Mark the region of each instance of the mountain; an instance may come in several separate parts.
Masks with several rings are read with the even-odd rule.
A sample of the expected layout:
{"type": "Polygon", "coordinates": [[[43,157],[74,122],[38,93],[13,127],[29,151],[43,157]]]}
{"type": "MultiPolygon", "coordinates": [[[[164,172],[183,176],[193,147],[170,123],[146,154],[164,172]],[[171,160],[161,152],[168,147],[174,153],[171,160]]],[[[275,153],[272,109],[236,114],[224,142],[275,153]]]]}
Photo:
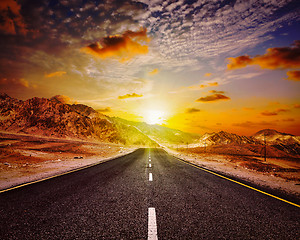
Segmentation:
{"type": "Polygon", "coordinates": [[[245,136],[241,136],[236,134],[224,132],[225,131],[221,131],[217,133],[207,133],[202,136],[200,140],[200,143],[205,144],[208,146],[218,144],[233,144],[231,143],[238,144],[254,144],[259,142],[257,141],[256,141],[251,138],[245,136]]]}
{"type": "Polygon", "coordinates": [[[222,131],[215,133],[207,133],[201,136],[197,134],[188,133],[158,125],[153,125],[142,122],[138,122],[130,121],[116,117],[109,117],[99,112],[88,106],[81,104],[67,104],[62,101],[56,96],[50,99],[44,98],[33,98],[23,101],[9,97],[7,94],[0,94],[0,130],[17,133],[22,133],[62,138],[73,138],[87,140],[93,140],[106,142],[119,143],[126,145],[157,146],[169,146],[183,148],[189,147],[203,149],[204,146],[207,151],[219,153],[249,155],[261,155],[266,145],[267,152],[269,156],[280,157],[300,157],[300,137],[270,129],[264,129],[248,137],[222,131]]]}
{"type": "Polygon", "coordinates": [[[282,133],[272,129],[264,129],[254,134],[253,137],[258,140],[262,141],[266,140],[267,143],[278,144],[284,143],[285,144],[291,144],[300,143],[300,137],[285,133],[282,133]]]}
{"type": "Polygon", "coordinates": [[[290,154],[295,155],[300,155],[300,136],[296,136],[286,133],[282,133],[272,129],[265,129],[258,132],[253,135],[254,138],[261,141],[261,142],[266,141],[266,144],[290,154]]]}
{"type": "Polygon", "coordinates": [[[140,122],[130,121],[116,117],[113,117],[112,120],[116,123],[120,122],[128,126],[131,126],[137,129],[141,132],[162,145],[178,144],[183,145],[196,143],[200,140],[200,135],[191,133],[184,132],[179,130],[169,128],[164,126],[148,124],[144,122],[140,122]]]}
{"type": "Polygon", "coordinates": [[[61,102],[56,99],[37,98],[37,97],[23,101],[12,98],[5,94],[0,94],[0,129],[6,131],[10,132],[31,134],[45,136],[64,138],[69,138],[86,139],[126,144],[154,146],[158,144],[136,129],[125,126],[116,126],[110,119],[110,118],[96,111],[92,108],[82,104],[74,104],[70,105],[61,102]],[[124,129],[126,131],[120,131],[120,128],[124,129]]]}
{"type": "Polygon", "coordinates": [[[300,137],[285,133],[282,133],[272,129],[265,129],[256,133],[252,136],[241,136],[233,133],[229,133],[222,131],[215,133],[207,133],[201,136],[198,145],[195,147],[205,147],[206,151],[210,152],[228,154],[253,155],[262,155],[266,146],[267,151],[267,155],[270,157],[300,157],[300,137]]]}

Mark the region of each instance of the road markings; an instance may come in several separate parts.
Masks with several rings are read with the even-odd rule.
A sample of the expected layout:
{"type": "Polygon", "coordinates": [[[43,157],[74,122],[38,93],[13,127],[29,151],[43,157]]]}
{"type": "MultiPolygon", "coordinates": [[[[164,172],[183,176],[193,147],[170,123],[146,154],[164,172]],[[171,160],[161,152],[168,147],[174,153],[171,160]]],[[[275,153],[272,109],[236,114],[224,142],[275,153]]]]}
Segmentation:
{"type": "Polygon", "coordinates": [[[149,159],[149,162],[151,162],[151,159],[149,159]]]}
{"type": "Polygon", "coordinates": [[[153,207],[149,208],[148,209],[148,240],[158,240],[157,232],[157,228],[156,217],[155,208],[151,208],[153,207]]]}
{"type": "Polygon", "coordinates": [[[259,192],[263,194],[279,200],[297,207],[300,208],[300,205],[294,203],[281,198],[263,191],[245,184],[227,177],[224,176],[209,170],[193,164],[187,162],[179,158],[175,158],[178,160],[194,167],[212,174],[227,180],[238,184],[253,190],[259,192]]]}
{"type": "Polygon", "coordinates": [[[152,173],[149,173],[149,181],[153,181],[153,178],[152,173]]]}
{"type": "Polygon", "coordinates": [[[151,164],[149,164],[150,169],[151,168],[151,164]]]}

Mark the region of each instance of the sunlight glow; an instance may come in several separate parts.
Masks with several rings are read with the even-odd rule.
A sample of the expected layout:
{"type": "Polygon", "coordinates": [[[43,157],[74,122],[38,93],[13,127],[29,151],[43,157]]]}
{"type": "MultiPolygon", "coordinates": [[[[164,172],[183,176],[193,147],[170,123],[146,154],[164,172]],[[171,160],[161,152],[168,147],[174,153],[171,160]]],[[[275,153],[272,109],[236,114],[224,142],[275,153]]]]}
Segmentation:
{"type": "Polygon", "coordinates": [[[144,119],[147,122],[145,123],[152,124],[162,124],[164,121],[165,113],[163,111],[157,110],[148,110],[145,112],[144,119]]]}

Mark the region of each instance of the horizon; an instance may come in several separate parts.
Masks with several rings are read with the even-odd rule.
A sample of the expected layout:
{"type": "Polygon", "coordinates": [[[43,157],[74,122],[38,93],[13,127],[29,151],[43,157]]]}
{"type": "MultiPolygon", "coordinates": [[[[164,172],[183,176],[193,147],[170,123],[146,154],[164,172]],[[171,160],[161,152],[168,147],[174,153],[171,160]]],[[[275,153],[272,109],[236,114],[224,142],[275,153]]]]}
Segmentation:
{"type": "Polygon", "coordinates": [[[9,0],[0,3],[0,13],[3,20],[0,24],[1,48],[0,55],[0,89],[11,97],[24,100],[36,97],[52,98],[57,95],[67,103],[85,104],[110,117],[118,117],[131,121],[151,123],[187,132],[200,134],[223,131],[246,136],[250,136],[263,129],[270,129],[299,136],[300,132],[300,85],[300,56],[299,8],[297,1],[287,0],[279,3],[270,1],[252,3],[251,1],[241,2],[231,0],[226,3],[219,1],[215,3],[192,0],[168,1],[129,0],[125,1],[45,1],[28,1],[24,2],[9,0]]]}
{"type": "MultiPolygon", "coordinates": [[[[250,137],[253,136],[258,133],[258,132],[271,130],[272,131],[274,130],[280,133],[291,135],[298,136],[287,132],[281,132],[276,129],[267,128],[263,129],[261,129],[248,135],[242,135],[238,133],[235,132],[225,131],[221,129],[219,131],[211,132],[205,132],[201,134],[198,133],[186,132],[179,129],[171,128],[163,124],[153,123],[155,124],[148,123],[144,121],[140,121],[130,120],[116,116],[111,117],[114,118],[118,118],[131,122],[140,123],[144,123],[148,125],[155,126],[165,127],[170,129],[185,132],[183,133],[197,134],[200,136],[202,136],[206,134],[211,134],[223,132],[231,134],[236,134],[242,136],[250,137]]],[[[82,103],[67,103],[62,101],[64,100],[56,98],[59,96],[54,96],[51,98],[44,98],[52,101],[54,101],[52,100],[58,101],[63,104],[71,105],[75,104],[75,105],[80,104],[82,103]]],[[[109,117],[104,113],[93,108],[95,111],[104,115],[107,117],[109,117]]],[[[1,92],[0,91],[0,96],[4,94],[11,98],[8,94],[1,92]]],[[[21,101],[26,101],[31,99],[33,98],[29,98],[29,99],[23,100],[21,101]]],[[[32,97],[35,98],[40,98],[38,97],[32,97]]],[[[84,106],[91,107],[87,105],[86,105],[84,106]]],[[[20,100],[22,99],[18,99],[16,100],[20,100]]]]}

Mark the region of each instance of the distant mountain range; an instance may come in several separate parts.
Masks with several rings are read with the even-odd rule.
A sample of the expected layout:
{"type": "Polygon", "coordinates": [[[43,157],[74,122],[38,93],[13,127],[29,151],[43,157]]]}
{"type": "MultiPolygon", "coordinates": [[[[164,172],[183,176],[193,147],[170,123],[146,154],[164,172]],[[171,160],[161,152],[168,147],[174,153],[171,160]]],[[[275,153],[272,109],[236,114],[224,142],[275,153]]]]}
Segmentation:
{"type": "Polygon", "coordinates": [[[266,145],[267,154],[268,156],[277,157],[300,157],[300,137],[285,133],[282,133],[272,129],[265,129],[256,133],[252,136],[242,136],[235,134],[222,131],[215,133],[207,133],[201,136],[198,143],[192,147],[197,148],[207,148],[206,151],[210,152],[231,154],[252,155],[264,155],[264,148],[266,145]]]}
{"type": "Polygon", "coordinates": [[[0,130],[10,132],[62,138],[73,138],[118,143],[126,145],[132,145],[149,146],[153,147],[161,145],[163,146],[203,148],[207,148],[207,151],[217,151],[226,149],[229,151],[237,151],[242,154],[247,154],[260,153],[265,143],[268,147],[268,151],[275,156],[300,156],[300,137],[270,129],[261,130],[252,136],[248,137],[222,131],[215,133],[207,133],[203,135],[188,133],[158,125],[152,125],[142,122],[138,122],[130,121],[116,117],[109,117],[100,113],[88,106],[81,104],[66,104],[54,97],[50,99],[42,98],[34,98],[23,101],[9,97],[7,94],[0,94],[0,130]]]}

